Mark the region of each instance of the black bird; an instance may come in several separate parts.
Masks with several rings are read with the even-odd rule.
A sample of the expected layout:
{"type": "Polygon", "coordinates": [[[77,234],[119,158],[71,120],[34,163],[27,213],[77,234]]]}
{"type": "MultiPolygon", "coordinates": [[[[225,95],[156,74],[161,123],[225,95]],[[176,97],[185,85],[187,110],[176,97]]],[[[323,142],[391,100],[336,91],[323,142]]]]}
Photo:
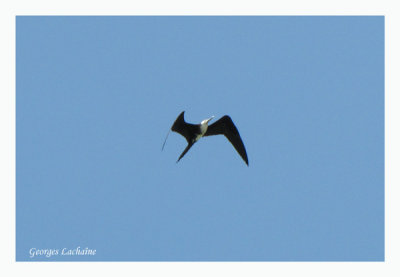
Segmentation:
{"type": "MultiPolygon", "coordinates": [[[[208,127],[208,122],[214,118],[214,116],[208,119],[203,120],[200,124],[194,124],[186,123],[184,119],[184,110],[178,117],[175,121],[171,128],[171,130],[180,134],[185,137],[188,143],[187,147],[184,150],[177,161],[178,162],[199,139],[204,136],[220,135],[224,135],[231,143],[247,165],[249,165],[246,150],[239,133],[231,118],[227,114],[208,127]]],[[[163,145],[162,149],[164,148],[167,138],[166,138],[163,145]]]]}

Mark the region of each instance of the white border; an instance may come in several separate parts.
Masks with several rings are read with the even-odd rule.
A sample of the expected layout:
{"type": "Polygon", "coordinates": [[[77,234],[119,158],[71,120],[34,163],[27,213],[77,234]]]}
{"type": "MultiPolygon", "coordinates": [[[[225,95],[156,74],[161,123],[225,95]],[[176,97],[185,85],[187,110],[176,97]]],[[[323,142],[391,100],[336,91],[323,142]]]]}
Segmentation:
{"type": "Polygon", "coordinates": [[[210,0],[196,1],[173,0],[123,1],[119,0],[105,1],[64,0],[60,1],[38,0],[33,1],[3,0],[0,5],[1,53],[1,68],[0,119],[1,137],[0,167],[1,189],[0,198],[2,226],[0,245],[1,271],[7,272],[7,276],[81,276],[91,274],[131,276],[161,276],[172,274],[179,276],[292,276],[304,275],[311,276],[394,276],[395,272],[399,272],[399,215],[395,211],[400,211],[398,198],[400,182],[397,168],[398,160],[399,125],[398,120],[399,88],[398,83],[400,71],[398,70],[399,54],[399,14],[396,1],[363,1],[341,0],[332,1],[292,0],[283,0],[272,2],[248,0],[242,2],[210,0]],[[39,263],[15,262],[15,15],[385,15],[385,88],[385,179],[386,223],[385,236],[386,262],[380,262],[246,262],[232,263],[218,262],[201,262],[197,263],[187,262],[156,262],[104,262],[53,262],[39,263]]]}

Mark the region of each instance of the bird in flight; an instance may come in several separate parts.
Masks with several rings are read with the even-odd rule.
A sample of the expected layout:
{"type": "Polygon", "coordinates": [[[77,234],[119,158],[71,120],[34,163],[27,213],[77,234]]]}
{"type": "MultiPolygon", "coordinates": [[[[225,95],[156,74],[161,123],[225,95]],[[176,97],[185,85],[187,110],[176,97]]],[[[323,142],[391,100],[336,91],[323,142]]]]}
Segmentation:
{"type": "MultiPolygon", "coordinates": [[[[246,150],[239,133],[231,118],[227,115],[224,116],[211,125],[207,124],[215,117],[213,116],[204,120],[199,124],[192,124],[185,122],[184,117],[184,110],[177,118],[172,126],[170,130],[178,133],[183,136],[187,140],[188,144],[178,159],[177,162],[180,160],[199,139],[205,136],[220,135],[224,135],[231,143],[247,165],[248,166],[249,164],[247,155],[246,150]]],[[[169,131],[164,142],[162,149],[164,149],[165,144],[169,134],[169,131]]]]}

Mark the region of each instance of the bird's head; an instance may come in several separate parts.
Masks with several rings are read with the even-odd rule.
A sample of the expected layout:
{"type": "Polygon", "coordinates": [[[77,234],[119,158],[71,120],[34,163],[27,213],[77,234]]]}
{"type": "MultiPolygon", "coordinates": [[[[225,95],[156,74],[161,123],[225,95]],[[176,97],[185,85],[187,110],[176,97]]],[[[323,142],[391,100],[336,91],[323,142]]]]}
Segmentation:
{"type": "Polygon", "coordinates": [[[208,124],[209,122],[210,121],[215,117],[213,116],[209,118],[202,121],[201,124],[203,125],[204,124],[208,124]]]}

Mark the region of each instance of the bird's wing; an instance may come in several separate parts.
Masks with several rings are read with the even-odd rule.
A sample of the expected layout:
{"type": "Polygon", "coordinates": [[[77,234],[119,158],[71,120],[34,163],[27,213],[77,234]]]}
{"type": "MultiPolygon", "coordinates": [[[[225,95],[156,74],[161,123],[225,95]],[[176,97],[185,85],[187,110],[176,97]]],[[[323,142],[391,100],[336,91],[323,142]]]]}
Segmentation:
{"type": "Polygon", "coordinates": [[[246,150],[239,133],[236,127],[231,119],[228,115],[226,115],[209,126],[204,136],[220,135],[221,134],[225,136],[231,143],[242,158],[248,166],[248,159],[246,150]]]}
{"type": "Polygon", "coordinates": [[[177,118],[173,125],[172,124],[171,130],[180,134],[183,136],[184,136],[188,143],[191,143],[196,129],[197,129],[197,126],[193,124],[186,123],[184,119],[184,110],[177,118]]]}

